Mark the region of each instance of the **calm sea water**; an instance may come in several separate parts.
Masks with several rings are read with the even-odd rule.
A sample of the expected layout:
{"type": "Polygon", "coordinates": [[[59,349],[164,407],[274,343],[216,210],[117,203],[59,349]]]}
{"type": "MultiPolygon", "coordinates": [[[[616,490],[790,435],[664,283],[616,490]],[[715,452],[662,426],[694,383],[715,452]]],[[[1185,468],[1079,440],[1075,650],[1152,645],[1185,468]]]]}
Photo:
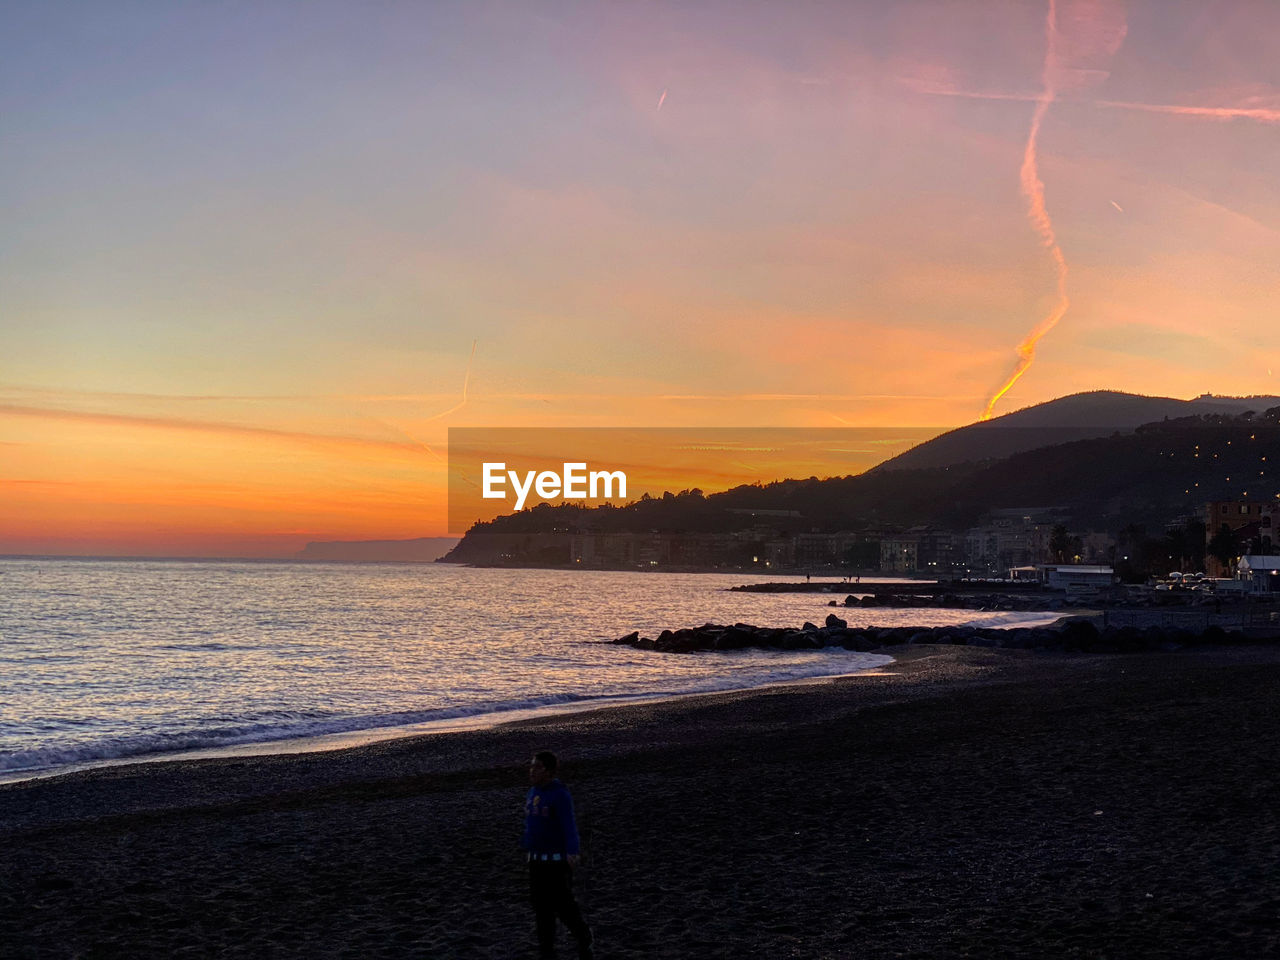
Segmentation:
{"type": "MultiPolygon", "coordinates": [[[[631,698],[733,689],[872,668],[889,658],[840,650],[805,652],[738,651],[676,656],[590,642],[712,621],[796,626],[825,617],[827,596],[729,593],[744,576],[466,569],[447,565],[327,565],[272,563],[70,560],[0,560],[0,777],[7,779],[89,763],[149,758],[191,750],[400,728],[540,708],[564,709],[631,698]]],[[[840,611],[853,624],[1012,624],[1052,620],[1054,615],[947,611],[840,611]]]]}

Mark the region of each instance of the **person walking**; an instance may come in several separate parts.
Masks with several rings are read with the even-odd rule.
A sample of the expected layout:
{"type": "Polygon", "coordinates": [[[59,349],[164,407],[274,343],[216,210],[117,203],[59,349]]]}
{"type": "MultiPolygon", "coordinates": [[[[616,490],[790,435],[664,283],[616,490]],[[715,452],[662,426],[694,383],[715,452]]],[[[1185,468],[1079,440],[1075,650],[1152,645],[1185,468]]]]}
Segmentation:
{"type": "Polygon", "coordinates": [[[529,868],[530,896],[534,910],[540,958],[555,958],[556,918],[564,923],[577,942],[579,960],[593,960],[592,935],[572,892],[572,872],[580,860],[580,844],[570,792],[556,776],[559,759],[550,751],[540,751],[533,756],[529,769],[530,788],[526,796],[524,826],[521,847],[525,850],[529,868]]]}

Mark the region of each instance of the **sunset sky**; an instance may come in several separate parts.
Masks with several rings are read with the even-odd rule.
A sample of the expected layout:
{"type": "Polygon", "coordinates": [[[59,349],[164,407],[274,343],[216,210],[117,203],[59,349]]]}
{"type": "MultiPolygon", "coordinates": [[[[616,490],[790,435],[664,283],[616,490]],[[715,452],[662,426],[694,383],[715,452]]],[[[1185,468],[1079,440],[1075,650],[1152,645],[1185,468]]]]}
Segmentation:
{"type": "Polygon", "coordinates": [[[72,3],[6,2],[0,57],[0,553],[287,556],[308,541],[444,535],[448,426],[956,426],[976,420],[1021,367],[994,414],[1091,388],[1174,396],[1280,394],[1280,4],[1169,2],[1009,2],[835,3],[72,3]]]}

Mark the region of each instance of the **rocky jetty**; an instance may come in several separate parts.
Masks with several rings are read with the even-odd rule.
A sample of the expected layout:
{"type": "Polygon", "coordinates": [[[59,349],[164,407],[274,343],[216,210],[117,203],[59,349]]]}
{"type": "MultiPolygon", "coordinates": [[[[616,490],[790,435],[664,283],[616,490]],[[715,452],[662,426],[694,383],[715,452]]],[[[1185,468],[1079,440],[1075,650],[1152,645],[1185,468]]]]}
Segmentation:
{"type": "Polygon", "coordinates": [[[1084,606],[1089,602],[1083,599],[1068,598],[1061,594],[1048,596],[1040,594],[1028,595],[995,593],[975,594],[956,594],[952,593],[931,595],[882,593],[870,595],[847,595],[843,602],[833,600],[827,605],[866,608],[945,608],[987,611],[1054,611],[1073,606],[1084,606]]]}
{"type": "Polygon", "coordinates": [[[1081,594],[1071,594],[1032,583],[1003,582],[997,587],[987,582],[922,582],[912,584],[890,583],[770,582],[738,585],[728,589],[732,592],[846,594],[843,600],[831,599],[824,601],[830,607],[951,608],[955,609],[1029,611],[1147,609],[1171,610],[1190,609],[1219,611],[1262,606],[1280,609],[1280,600],[1269,594],[1251,594],[1174,587],[1168,590],[1118,584],[1081,594]]]}
{"type": "Polygon", "coordinates": [[[838,647],[859,652],[876,651],[908,644],[938,644],[1080,652],[1104,652],[1121,653],[1176,649],[1187,646],[1246,642],[1243,634],[1213,626],[1201,631],[1154,626],[1143,628],[1129,626],[1100,628],[1088,617],[1065,618],[1050,626],[1002,629],[965,626],[918,627],[849,627],[846,621],[830,613],[822,627],[808,621],[801,628],[761,627],[743,623],[728,625],[706,624],[696,627],[662,631],[656,638],[642,637],[636,631],[611,642],[659,652],[684,653],[752,648],[802,650],[838,647]]]}
{"type": "Polygon", "coordinates": [[[808,581],[762,582],[743,584],[728,588],[730,592],[769,593],[843,593],[852,591],[858,594],[891,594],[908,593],[912,595],[970,593],[1016,593],[1039,594],[1046,592],[1042,585],[1033,581],[954,581],[942,581],[922,580],[910,582],[900,580],[888,582],[869,581],[856,583],[850,580],[830,581],[808,581]]]}

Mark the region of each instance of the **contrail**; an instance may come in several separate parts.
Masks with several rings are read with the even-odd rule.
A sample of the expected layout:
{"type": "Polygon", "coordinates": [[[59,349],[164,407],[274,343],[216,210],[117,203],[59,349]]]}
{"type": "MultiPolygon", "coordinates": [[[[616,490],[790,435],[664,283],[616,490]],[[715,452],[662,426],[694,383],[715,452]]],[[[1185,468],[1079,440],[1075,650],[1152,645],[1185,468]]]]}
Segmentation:
{"type": "MultiPolygon", "coordinates": [[[[1280,109],[1264,107],[1232,106],[1208,106],[1150,103],[1131,101],[1093,100],[1076,98],[1071,102],[1099,107],[1183,116],[1225,121],[1240,119],[1272,124],[1280,123],[1280,109]]],[[[897,81],[912,91],[924,95],[990,101],[1037,102],[1041,97],[1024,93],[1011,93],[999,91],[963,89],[941,83],[932,82],[904,76],[897,81]]]]}
{"type": "Polygon", "coordinates": [[[469,382],[476,348],[477,341],[473,339],[473,343],[465,372],[460,401],[449,409],[426,418],[422,422],[429,422],[443,418],[461,409],[467,403],[469,382]]]}
{"type": "Polygon", "coordinates": [[[1043,90],[1036,102],[1020,172],[1021,189],[1027,199],[1029,220],[1048,250],[1056,268],[1058,301],[1048,314],[1016,347],[1019,360],[1012,374],[988,402],[981,419],[990,420],[995,405],[1027,370],[1035,359],[1035,349],[1038,341],[1058,323],[1069,307],[1066,286],[1068,267],[1057,241],[1045,203],[1043,182],[1039,179],[1037,163],[1037,142],[1040,128],[1049,107],[1056,95],[1057,43],[1056,0],[1049,0],[1046,24],[1046,49],[1043,71],[1043,90]]]}
{"type": "Polygon", "coordinates": [[[1099,100],[1095,102],[1098,106],[1187,116],[1191,116],[1221,120],[1246,119],[1266,123],[1280,123],[1280,110],[1261,107],[1219,107],[1160,104],[1152,104],[1136,102],[1099,100]]]}
{"type": "Polygon", "coordinates": [[[664,88],[657,105],[657,110],[660,111],[666,98],[668,90],[664,88]]]}
{"type": "MultiPolygon", "coordinates": [[[[463,408],[467,404],[469,383],[475,353],[478,340],[473,340],[472,346],[464,376],[464,380],[459,402],[445,411],[424,418],[421,422],[426,423],[441,419],[463,408]]],[[[398,433],[442,463],[447,463],[446,458],[442,457],[431,445],[413,436],[383,419],[368,417],[376,422],[398,433]]]]}

